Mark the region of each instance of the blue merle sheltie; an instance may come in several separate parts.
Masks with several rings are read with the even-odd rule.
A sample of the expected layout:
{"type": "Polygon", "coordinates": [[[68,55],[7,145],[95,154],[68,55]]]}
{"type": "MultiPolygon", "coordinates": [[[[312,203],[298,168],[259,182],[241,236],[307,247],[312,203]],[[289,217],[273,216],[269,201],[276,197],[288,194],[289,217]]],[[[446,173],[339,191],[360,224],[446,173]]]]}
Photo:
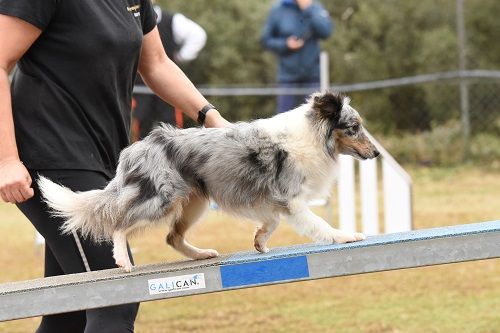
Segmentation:
{"type": "Polygon", "coordinates": [[[209,209],[209,199],[227,212],[256,221],[258,225],[254,237],[254,247],[261,252],[269,251],[266,244],[282,217],[299,233],[319,242],[353,242],[365,239],[363,234],[346,232],[335,229],[308,208],[308,202],[312,199],[328,195],[335,177],[339,154],[347,154],[359,159],[374,158],[380,154],[365,134],[359,114],[349,103],[349,98],[334,92],[312,94],[306,103],[288,112],[266,119],[238,123],[226,128],[200,128],[178,129],[165,125],[156,128],[144,140],[134,143],[121,152],[116,175],[104,189],[76,193],[41,176],[38,182],[44,197],[54,214],[66,219],[61,232],[68,233],[76,231],[97,241],[113,241],[115,263],[129,272],[132,268],[126,245],[128,235],[147,226],[164,223],[170,226],[166,242],[182,254],[192,259],[204,259],[218,256],[218,252],[212,249],[201,249],[189,244],[185,238],[186,231],[209,209]]]}

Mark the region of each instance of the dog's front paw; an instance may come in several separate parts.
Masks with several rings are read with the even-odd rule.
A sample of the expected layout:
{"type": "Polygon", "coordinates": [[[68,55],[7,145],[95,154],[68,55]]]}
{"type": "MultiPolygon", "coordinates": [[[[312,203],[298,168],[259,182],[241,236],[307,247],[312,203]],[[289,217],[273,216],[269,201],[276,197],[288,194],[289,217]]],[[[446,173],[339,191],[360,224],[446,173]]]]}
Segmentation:
{"type": "Polygon", "coordinates": [[[257,251],[263,253],[265,253],[269,252],[269,248],[266,245],[268,236],[265,232],[265,229],[261,228],[258,228],[256,232],[254,240],[254,246],[257,251]]]}
{"type": "Polygon", "coordinates": [[[268,253],[270,250],[267,246],[263,245],[260,243],[256,241],[255,240],[254,245],[255,249],[259,252],[264,253],[268,253]]]}

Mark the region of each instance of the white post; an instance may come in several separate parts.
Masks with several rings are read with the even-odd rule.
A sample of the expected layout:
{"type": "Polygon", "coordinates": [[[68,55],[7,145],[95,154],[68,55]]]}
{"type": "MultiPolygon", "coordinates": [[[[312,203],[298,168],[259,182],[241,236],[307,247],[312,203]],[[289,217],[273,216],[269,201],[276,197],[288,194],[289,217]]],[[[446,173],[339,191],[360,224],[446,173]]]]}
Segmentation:
{"type": "Polygon", "coordinates": [[[379,234],[378,209],[377,163],[377,159],[371,159],[359,162],[360,168],[360,193],[361,201],[362,223],[362,232],[368,235],[375,235],[379,234]]]}
{"type": "Polygon", "coordinates": [[[339,164],[338,187],[339,220],[339,226],[341,230],[348,232],[356,232],[355,192],[355,183],[354,160],[351,156],[343,155],[339,155],[339,164]]]}
{"type": "Polygon", "coordinates": [[[382,163],[383,165],[383,181],[384,201],[385,233],[391,233],[412,230],[412,209],[411,188],[405,180],[392,166],[385,158],[382,163]]]}

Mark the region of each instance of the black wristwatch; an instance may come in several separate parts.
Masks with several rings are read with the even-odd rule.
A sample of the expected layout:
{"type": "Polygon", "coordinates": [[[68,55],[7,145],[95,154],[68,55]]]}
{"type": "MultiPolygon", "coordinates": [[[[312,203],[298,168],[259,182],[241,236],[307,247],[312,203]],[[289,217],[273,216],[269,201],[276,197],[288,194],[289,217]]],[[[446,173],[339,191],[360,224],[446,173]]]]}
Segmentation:
{"type": "Polygon", "coordinates": [[[203,126],[205,121],[206,115],[207,112],[212,109],[217,109],[211,104],[207,104],[198,112],[198,116],[197,121],[200,126],[203,126]]]}

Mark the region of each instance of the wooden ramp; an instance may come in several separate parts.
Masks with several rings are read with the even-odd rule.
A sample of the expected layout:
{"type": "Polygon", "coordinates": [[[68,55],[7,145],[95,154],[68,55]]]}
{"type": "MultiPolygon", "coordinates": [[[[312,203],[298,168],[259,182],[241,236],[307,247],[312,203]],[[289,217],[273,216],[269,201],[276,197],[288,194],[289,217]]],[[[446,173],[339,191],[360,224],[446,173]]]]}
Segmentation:
{"type": "Polygon", "coordinates": [[[0,321],[4,321],[36,316],[136,302],[140,302],[275,284],[391,270],[496,258],[500,258],[500,221],[488,222],[420,230],[369,237],[364,241],[350,244],[316,245],[312,244],[272,249],[268,254],[260,254],[253,251],[220,256],[216,259],[157,264],[135,267],[131,274],[116,269],[11,283],[0,285],[0,321]]]}

